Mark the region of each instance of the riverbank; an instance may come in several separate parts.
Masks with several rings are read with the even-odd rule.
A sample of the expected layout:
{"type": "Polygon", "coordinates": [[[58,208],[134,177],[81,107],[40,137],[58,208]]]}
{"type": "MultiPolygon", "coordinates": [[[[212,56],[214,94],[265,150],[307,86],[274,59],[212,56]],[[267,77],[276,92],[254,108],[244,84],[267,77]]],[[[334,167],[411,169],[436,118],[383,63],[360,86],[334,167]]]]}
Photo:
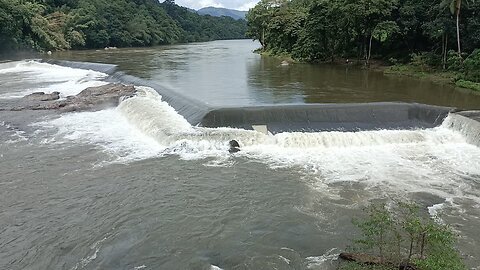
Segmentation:
{"type": "MultiPolygon", "coordinates": [[[[459,72],[436,70],[430,67],[419,67],[412,64],[398,64],[392,65],[382,60],[372,59],[367,67],[364,60],[341,58],[337,58],[327,61],[309,62],[313,64],[333,65],[354,66],[365,68],[381,72],[387,75],[393,75],[406,76],[415,78],[428,80],[436,83],[452,85],[464,89],[473,90],[475,94],[480,94],[480,83],[462,79],[462,74],[459,72]]],[[[254,52],[266,57],[273,57],[281,60],[281,61],[289,64],[294,63],[310,63],[307,61],[302,61],[293,58],[291,54],[285,53],[278,54],[271,51],[263,51],[257,48],[254,52]]]]}
{"type": "Polygon", "coordinates": [[[419,68],[410,64],[396,64],[398,65],[388,66],[381,69],[386,74],[406,76],[424,79],[427,79],[434,82],[446,84],[451,84],[463,88],[467,89],[472,90],[480,94],[480,83],[473,82],[468,80],[458,79],[460,74],[456,72],[444,71],[439,71],[419,68]]]}

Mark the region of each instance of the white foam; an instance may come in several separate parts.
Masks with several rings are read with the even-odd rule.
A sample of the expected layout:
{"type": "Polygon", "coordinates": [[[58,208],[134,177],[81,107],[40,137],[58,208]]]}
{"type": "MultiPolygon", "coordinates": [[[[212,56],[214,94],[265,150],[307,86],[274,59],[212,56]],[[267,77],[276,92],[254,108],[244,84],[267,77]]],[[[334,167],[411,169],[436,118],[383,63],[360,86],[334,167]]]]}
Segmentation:
{"type": "Polygon", "coordinates": [[[280,259],[282,259],[286,264],[290,264],[291,260],[288,259],[280,255],[278,255],[280,259]]]}
{"type": "Polygon", "coordinates": [[[179,133],[189,133],[194,132],[193,127],[181,116],[175,112],[175,110],[166,103],[161,100],[161,96],[156,93],[153,89],[145,87],[137,87],[138,96],[124,100],[119,106],[118,109],[126,118],[130,123],[146,134],[165,145],[170,143],[174,140],[173,135],[179,133]]]}
{"type": "Polygon", "coordinates": [[[1,93],[0,98],[7,99],[16,98],[20,98],[31,93],[40,91],[50,93],[54,91],[60,92],[62,98],[72,95],[76,95],[85,88],[103,85],[107,83],[100,80],[107,78],[107,74],[90,70],[78,69],[34,61],[20,61],[16,62],[0,64],[0,75],[9,76],[11,81],[17,80],[23,85],[31,85],[28,89],[16,88],[18,91],[1,93]]]}
{"type": "Polygon", "coordinates": [[[4,121],[0,121],[0,127],[4,127],[8,130],[7,135],[11,135],[11,139],[7,140],[4,141],[5,144],[14,144],[20,142],[29,140],[28,139],[28,137],[26,137],[26,132],[22,130],[16,129],[18,128],[13,127],[8,123],[4,121]]]}
{"type": "Polygon", "coordinates": [[[111,237],[111,233],[107,233],[103,238],[97,241],[90,246],[90,250],[94,252],[93,253],[83,258],[71,268],[71,270],[82,269],[83,269],[89,264],[96,259],[100,250],[102,243],[104,242],[111,237]]]}
{"type": "Polygon", "coordinates": [[[324,269],[330,264],[338,259],[339,253],[333,253],[337,250],[336,248],[332,248],[324,254],[320,256],[314,256],[308,257],[305,259],[307,263],[307,268],[310,269],[324,269]]]}
{"type": "Polygon", "coordinates": [[[95,248],[94,253],[91,255],[86,257],[81,260],[81,267],[83,268],[91,262],[97,258],[98,253],[100,249],[99,248],[95,248]]]}
{"type": "Polygon", "coordinates": [[[112,156],[112,161],[123,162],[144,159],[160,155],[165,148],[160,145],[152,138],[145,135],[135,128],[131,126],[123,116],[115,108],[101,111],[64,114],[58,118],[38,123],[34,125],[46,127],[57,128],[57,133],[54,139],[45,143],[55,142],[60,143],[67,141],[72,141],[78,143],[90,143],[102,147],[103,151],[112,156]]]}
{"type": "Polygon", "coordinates": [[[280,167],[301,169],[308,175],[312,175],[315,179],[312,184],[313,188],[325,189],[326,185],[345,182],[358,182],[371,187],[381,187],[382,192],[410,192],[425,191],[444,198],[461,196],[480,201],[478,196],[469,192],[472,184],[461,179],[470,176],[480,175],[480,148],[468,143],[461,133],[446,126],[422,130],[385,130],[354,132],[327,132],[305,133],[297,132],[268,135],[255,131],[227,128],[209,128],[193,127],[171,107],[152,89],[144,87],[138,87],[138,96],[126,99],[115,109],[91,113],[80,113],[63,115],[47,124],[58,128],[59,132],[57,137],[77,141],[84,141],[101,146],[123,162],[164,155],[177,155],[184,159],[198,159],[213,158],[218,161],[206,160],[206,166],[232,166],[232,157],[239,156],[264,162],[275,168],[280,167]],[[228,142],[231,138],[240,142],[241,151],[231,156],[228,152],[228,142]]]}
{"type": "MultiPolygon", "coordinates": [[[[305,133],[298,132],[267,135],[260,132],[226,128],[215,129],[192,127],[173,110],[158,109],[151,105],[151,101],[142,100],[129,108],[128,112],[123,111],[125,117],[143,133],[148,135],[167,147],[166,151],[170,154],[177,154],[186,159],[200,159],[215,156],[222,160],[226,159],[229,139],[238,139],[243,150],[235,155],[266,162],[273,167],[291,167],[300,168],[312,175],[317,175],[317,184],[313,186],[321,186],[341,182],[360,182],[372,187],[388,187],[385,192],[416,192],[421,190],[446,198],[454,196],[466,196],[479,202],[479,197],[467,192],[472,186],[461,178],[470,175],[480,175],[480,149],[468,143],[462,134],[444,125],[433,129],[417,130],[387,130],[352,132],[327,132],[305,133]],[[148,110],[147,124],[142,123],[146,119],[135,115],[144,113],[148,110]],[[170,128],[180,123],[178,129],[170,128]],[[161,118],[153,121],[154,117],[161,118]]],[[[151,92],[149,97],[154,97],[157,93],[151,92]]],[[[162,106],[170,106],[163,102],[162,106]]],[[[219,164],[225,164],[223,160],[219,164]]]]}
{"type": "Polygon", "coordinates": [[[435,204],[431,206],[427,207],[428,212],[432,219],[436,222],[440,224],[445,224],[444,220],[441,217],[441,215],[443,211],[446,206],[445,204],[447,203],[451,205],[453,204],[453,199],[451,198],[447,198],[444,203],[435,204]]]}

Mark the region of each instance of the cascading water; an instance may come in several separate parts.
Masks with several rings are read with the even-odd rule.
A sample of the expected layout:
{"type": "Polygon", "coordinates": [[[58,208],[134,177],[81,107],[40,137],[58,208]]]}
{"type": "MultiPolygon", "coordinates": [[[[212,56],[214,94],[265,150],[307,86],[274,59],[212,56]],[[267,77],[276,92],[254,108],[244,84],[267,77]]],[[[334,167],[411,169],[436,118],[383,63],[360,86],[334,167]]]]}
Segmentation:
{"type": "Polygon", "coordinates": [[[480,146],[480,122],[474,120],[461,115],[456,114],[452,114],[442,123],[442,127],[448,128],[456,131],[462,134],[468,143],[480,146]]]}
{"type": "Polygon", "coordinates": [[[141,159],[175,154],[186,160],[216,159],[215,166],[232,166],[228,149],[228,141],[234,139],[240,143],[241,151],[234,156],[265,162],[273,168],[282,168],[295,167],[312,176],[321,177],[312,185],[327,196],[336,196],[332,189],[323,186],[336,183],[357,182],[374,188],[381,188],[384,194],[423,191],[448,200],[461,194],[463,198],[480,203],[480,198],[469,192],[470,184],[457,185],[464,176],[480,175],[480,150],[474,145],[467,143],[468,139],[453,127],[461,126],[464,132],[468,132],[465,127],[470,126],[462,122],[458,123],[455,115],[449,115],[439,127],[425,129],[401,130],[376,130],[352,132],[327,131],[323,132],[284,132],[273,135],[255,131],[232,128],[209,128],[193,126],[164,101],[158,93],[149,87],[137,87],[137,95],[123,100],[117,108],[103,111],[67,114],[55,119],[40,124],[59,128],[57,137],[103,145],[108,152],[117,157],[113,159],[114,163],[135,161],[141,159]]]}
{"type": "Polygon", "coordinates": [[[453,117],[449,116],[442,128],[410,130],[382,130],[351,132],[340,132],[336,131],[324,132],[286,132],[273,135],[268,135],[254,131],[229,128],[213,128],[193,127],[167,103],[162,101],[160,95],[152,89],[147,87],[137,87],[138,95],[121,102],[118,109],[131,125],[135,126],[145,134],[154,138],[161,144],[168,145],[181,140],[191,141],[192,143],[205,140],[218,145],[233,139],[238,140],[242,146],[265,145],[271,147],[297,148],[301,149],[316,148],[343,147],[378,146],[390,144],[412,144],[426,142],[434,144],[451,143],[461,143],[465,142],[464,138],[458,134],[444,130],[453,117]]]}

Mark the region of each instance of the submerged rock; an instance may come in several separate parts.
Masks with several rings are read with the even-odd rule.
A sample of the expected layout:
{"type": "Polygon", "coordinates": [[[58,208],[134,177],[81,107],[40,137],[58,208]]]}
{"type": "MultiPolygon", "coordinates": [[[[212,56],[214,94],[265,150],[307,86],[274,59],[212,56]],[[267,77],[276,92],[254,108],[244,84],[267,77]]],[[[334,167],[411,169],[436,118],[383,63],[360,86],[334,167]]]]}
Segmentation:
{"type": "Polygon", "coordinates": [[[361,265],[376,265],[388,267],[389,269],[394,268],[401,270],[415,270],[418,268],[414,264],[408,263],[396,263],[386,260],[382,260],[382,258],[364,253],[340,253],[339,258],[344,260],[349,261],[355,262],[361,265]]]}
{"type": "Polygon", "coordinates": [[[134,95],[136,91],[134,85],[126,85],[114,83],[96,87],[91,87],[87,88],[75,96],[70,96],[65,99],[60,100],[60,92],[54,92],[50,94],[46,94],[43,92],[39,92],[28,95],[20,99],[8,101],[6,104],[0,104],[0,110],[16,111],[27,110],[57,110],[70,112],[73,111],[91,111],[104,109],[110,107],[114,107],[118,105],[121,97],[134,95]]]}
{"type": "Polygon", "coordinates": [[[239,141],[233,140],[232,139],[229,143],[230,149],[229,148],[229,153],[236,153],[240,151],[240,146],[238,142],[239,141]]]}

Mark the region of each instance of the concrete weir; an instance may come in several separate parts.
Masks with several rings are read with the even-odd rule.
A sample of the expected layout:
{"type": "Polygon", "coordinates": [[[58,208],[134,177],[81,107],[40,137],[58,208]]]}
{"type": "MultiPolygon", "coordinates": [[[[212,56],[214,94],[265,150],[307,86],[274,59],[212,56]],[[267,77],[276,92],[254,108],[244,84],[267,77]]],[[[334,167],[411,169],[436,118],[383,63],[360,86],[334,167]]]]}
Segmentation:
{"type": "Polygon", "coordinates": [[[305,132],[338,130],[343,131],[350,131],[384,129],[405,129],[430,128],[445,124],[444,121],[450,113],[448,125],[452,128],[464,133],[472,144],[480,145],[480,115],[479,111],[451,113],[454,108],[412,103],[390,102],[364,103],[329,104],[307,104],[265,105],[246,107],[213,107],[193,98],[171,90],[164,87],[155,82],[128,75],[118,70],[115,65],[57,60],[48,60],[44,62],[65,66],[93,70],[109,74],[108,81],[153,87],[162,97],[171,106],[191,124],[206,127],[230,127],[248,129],[254,129],[266,133],[292,132],[301,131],[305,132]]]}
{"type": "Polygon", "coordinates": [[[51,59],[47,60],[40,60],[43,62],[48,63],[54,65],[58,65],[72,68],[81,69],[91,70],[104,73],[110,75],[114,74],[117,70],[117,66],[115,65],[99,63],[85,62],[68,61],[64,60],[54,60],[51,59]]]}
{"type": "Polygon", "coordinates": [[[452,108],[417,104],[385,102],[381,103],[324,104],[280,105],[232,108],[220,108],[209,111],[203,118],[200,124],[207,127],[214,127],[227,126],[247,129],[251,129],[255,126],[266,126],[267,131],[273,133],[299,131],[324,131],[333,130],[350,131],[384,129],[402,129],[427,128],[439,126],[452,108]]]}
{"type": "Polygon", "coordinates": [[[450,117],[445,121],[444,125],[446,125],[450,128],[455,130],[461,133],[466,138],[467,142],[476,146],[480,147],[480,110],[476,110],[474,111],[462,111],[450,114],[450,117]]]}

